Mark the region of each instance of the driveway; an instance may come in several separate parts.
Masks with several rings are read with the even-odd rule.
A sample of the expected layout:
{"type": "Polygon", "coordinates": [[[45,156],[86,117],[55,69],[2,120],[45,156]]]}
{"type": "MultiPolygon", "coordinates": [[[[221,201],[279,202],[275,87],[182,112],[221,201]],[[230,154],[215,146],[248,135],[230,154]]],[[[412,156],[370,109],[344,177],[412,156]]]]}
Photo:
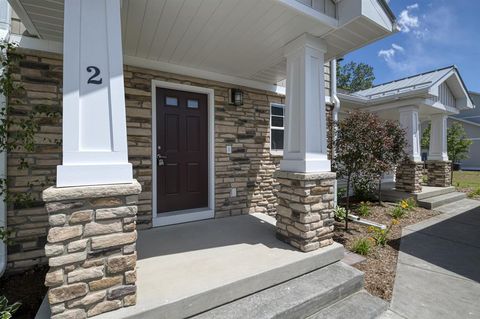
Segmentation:
{"type": "Polygon", "coordinates": [[[388,318],[424,319],[480,318],[480,201],[466,199],[458,202],[443,206],[437,209],[444,214],[417,224],[406,227],[403,231],[392,301],[388,318]]]}

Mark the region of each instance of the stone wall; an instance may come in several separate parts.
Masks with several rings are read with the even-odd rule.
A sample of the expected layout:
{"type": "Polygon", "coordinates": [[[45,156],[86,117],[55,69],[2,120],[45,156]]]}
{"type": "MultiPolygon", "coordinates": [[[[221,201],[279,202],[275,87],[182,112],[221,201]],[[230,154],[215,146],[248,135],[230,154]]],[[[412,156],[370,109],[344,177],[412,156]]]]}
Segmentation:
{"type": "Polygon", "coordinates": [[[451,161],[428,161],[426,162],[428,173],[428,185],[436,187],[446,187],[451,186],[451,161]]]}
{"type": "Polygon", "coordinates": [[[79,318],[91,317],[105,312],[136,304],[136,219],[138,195],[141,191],[141,185],[135,181],[131,184],[124,184],[59,188],[51,187],[44,191],[43,195],[50,225],[45,250],[50,268],[45,279],[45,285],[49,287],[48,298],[52,314],[52,319],[79,318]]]}
{"type": "MultiPolygon", "coordinates": [[[[276,202],[275,192],[278,186],[273,176],[281,158],[270,155],[270,103],[284,103],[284,97],[267,91],[244,88],[244,105],[237,107],[228,104],[228,89],[236,86],[201,79],[155,71],[129,66],[125,66],[125,86],[129,155],[129,161],[133,164],[135,177],[142,186],[142,192],[139,196],[138,205],[138,229],[144,229],[152,226],[151,115],[152,108],[151,93],[153,79],[209,88],[215,90],[215,204],[216,218],[256,212],[274,214],[276,202]],[[237,197],[230,197],[231,188],[236,188],[237,197]],[[232,154],[227,154],[226,145],[232,145],[232,154]]],[[[41,200],[41,192],[49,186],[54,185],[56,168],[61,162],[61,120],[45,116],[41,120],[40,132],[36,136],[36,152],[28,153],[20,149],[8,154],[9,190],[14,193],[30,193],[34,201],[33,208],[9,207],[7,224],[14,242],[8,249],[8,267],[18,270],[46,263],[43,247],[47,241],[48,219],[41,200]],[[28,169],[19,170],[17,166],[21,158],[25,158],[31,164],[28,169]]],[[[62,57],[59,55],[35,51],[21,50],[22,58],[13,70],[13,78],[25,88],[19,95],[12,98],[11,102],[15,102],[15,116],[26,116],[35,108],[42,105],[48,105],[61,111],[62,95],[62,57]]]]}
{"type": "Polygon", "coordinates": [[[278,193],[277,219],[276,228],[278,238],[299,249],[306,252],[310,251],[333,244],[334,202],[334,183],[336,179],[336,174],[331,172],[319,173],[296,173],[281,171],[276,171],[275,176],[280,184],[280,189],[278,193]]]}
{"type": "Polygon", "coordinates": [[[422,181],[423,167],[424,166],[423,162],[413,162],[407,160],[398,165],[396,169],[396,186],[395,186],[397,190],[412,193],[416,193],[421,192],[422,188],[421,185],[422,181]]]}

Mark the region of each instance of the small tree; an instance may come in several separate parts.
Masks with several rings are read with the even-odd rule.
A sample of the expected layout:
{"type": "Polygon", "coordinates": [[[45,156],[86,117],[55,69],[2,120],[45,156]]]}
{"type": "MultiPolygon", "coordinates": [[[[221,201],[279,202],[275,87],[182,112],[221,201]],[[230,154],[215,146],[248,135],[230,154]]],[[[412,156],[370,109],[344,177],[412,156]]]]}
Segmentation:
{"type": "Polygon", "coordinates": [[[451,181],[453,181],[453,164],[461,160],[467,159],[470,147],[473,142],[469,140],[463,126],[459,122],[455,122],[447,129],[447,149],[449,160],[453,161],[452,162],[451,173],[451,181]]]}
{"type": "Polygon", "coordinates": [[[428,124],[428,125],[425,129],[422,135],[421,142],[421,148],[423,149],[427,149],[429,148],[431,131],[431,124],[428,124]]]}
{"type": "Polygon", "coordinates": [[[368,89],[372,87],[375,79],[373,67],[367,64],[363,63],[357,63],[352,61],[345,65],[341,65],[340,63],[337,63],[337,87],[347,90],[351,92],[368,89]]]}
{"type": "Polygon", "coordinates": [[[337,123],[337,134],[335,142],[335,165],[337,172],[340,176],[344,176],[347,180],[346,201],[345,229],[348,230],[348,217],[350,209],[350,193],[352,176],[359,171],[367,169],[373,159],[370,150],[372,141],[376,139],[376,129],[380,127],[379,118],[371,113],[361,112],[350,112],[348,116],[337,123]]]}

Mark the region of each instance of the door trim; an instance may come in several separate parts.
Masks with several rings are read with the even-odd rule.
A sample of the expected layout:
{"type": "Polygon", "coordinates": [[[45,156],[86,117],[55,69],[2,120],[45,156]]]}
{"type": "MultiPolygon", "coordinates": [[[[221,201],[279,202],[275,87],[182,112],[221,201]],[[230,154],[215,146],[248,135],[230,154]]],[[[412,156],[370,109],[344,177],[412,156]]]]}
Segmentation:
{"type": "Polygon", "coordinates": [[[215,170],[214,163],[215,156],[214,151],[214,104],[215,98],[213,89],[206,88],[175,83],[157,80],[152,80],[152,137],[152,158],[152,226],[156,227],[187,222],[206,219],[214,218],[215,196],[214,174],[215,170]],[[208,114],[207,116],[208,120],[208,207],[192,210],[178,211],[163,213],[158,216],[157,211],[157,181],[156,148],[157,125],[156,120],[156,88],[170,89],[195,93],[207,94],[208,114]]]}

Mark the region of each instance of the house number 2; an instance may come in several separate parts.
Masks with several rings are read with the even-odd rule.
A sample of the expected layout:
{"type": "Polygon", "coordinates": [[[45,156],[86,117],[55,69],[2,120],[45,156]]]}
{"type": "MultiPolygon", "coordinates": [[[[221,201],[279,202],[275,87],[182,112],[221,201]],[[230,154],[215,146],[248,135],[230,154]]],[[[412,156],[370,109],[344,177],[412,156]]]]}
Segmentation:
{"type": "Polygon", "coordinates": [[[95,66],[88,66],[86,69],[88,73],[92,73],[93,71],[93,75],[88,79],[87,83],[89,84],[93,84],[98,85],[102,84],[102,78],[99,78],[100,73],[101,73],[99,68],[95,66]]]}

